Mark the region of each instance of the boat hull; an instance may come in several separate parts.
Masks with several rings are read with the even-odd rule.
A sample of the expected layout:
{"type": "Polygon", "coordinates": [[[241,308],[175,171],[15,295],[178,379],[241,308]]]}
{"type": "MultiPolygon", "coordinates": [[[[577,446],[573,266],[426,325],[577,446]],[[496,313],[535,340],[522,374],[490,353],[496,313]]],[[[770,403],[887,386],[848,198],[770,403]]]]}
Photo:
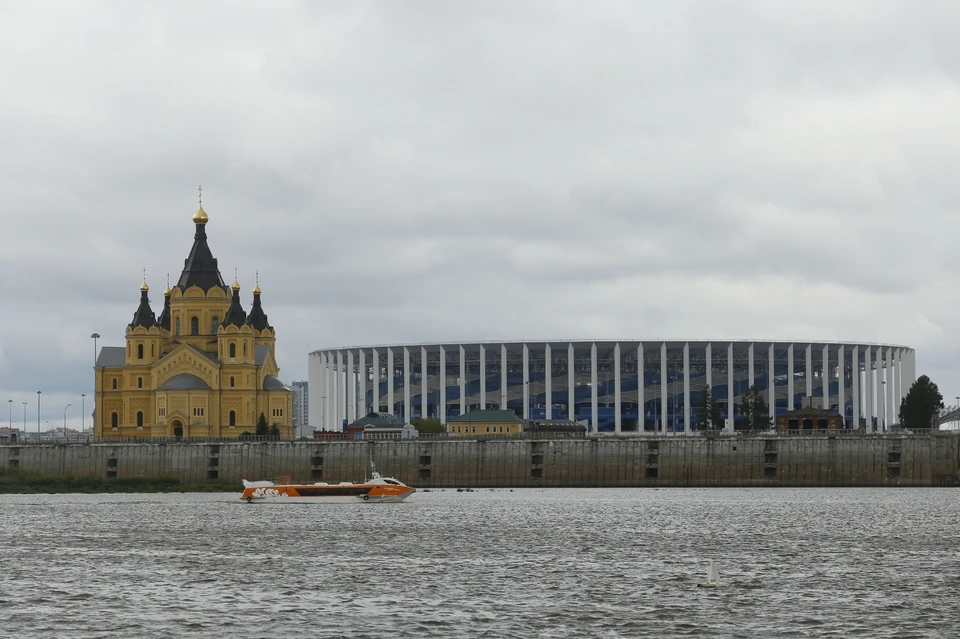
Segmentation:
{"type": "Polygon", "coordinates": [[[248,502],[263,501],[286,503],[392,503],[401,502],[415,492],[414,488],[405,485],[364,484],[339,485],[293,485],[247,486],[240,498],[248,502]]]}

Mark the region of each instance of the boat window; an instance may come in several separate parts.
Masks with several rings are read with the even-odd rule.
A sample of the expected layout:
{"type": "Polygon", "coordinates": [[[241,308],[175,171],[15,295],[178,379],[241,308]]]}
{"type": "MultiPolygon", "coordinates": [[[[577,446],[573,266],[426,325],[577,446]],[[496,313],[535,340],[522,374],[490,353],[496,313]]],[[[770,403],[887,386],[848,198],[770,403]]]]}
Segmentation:
{"type": "Polygon", "coordinates": [[[393,480],[389,479],[384,479],[385,483],[392,485],[399,485],[399,483],[393,480]]]}

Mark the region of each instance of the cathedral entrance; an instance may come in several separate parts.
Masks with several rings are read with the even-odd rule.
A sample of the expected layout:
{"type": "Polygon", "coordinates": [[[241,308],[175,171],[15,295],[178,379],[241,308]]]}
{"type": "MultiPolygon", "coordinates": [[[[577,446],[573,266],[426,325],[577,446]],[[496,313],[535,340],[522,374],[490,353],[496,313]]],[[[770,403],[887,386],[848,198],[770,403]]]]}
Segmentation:
{"type": "Polygon", "coordinates": [[[174,428],[173,429],[173,436],[180,439],[183,435],[183,431],[182,424],[178,421],[174,421],[173,424],[174,428]]]}

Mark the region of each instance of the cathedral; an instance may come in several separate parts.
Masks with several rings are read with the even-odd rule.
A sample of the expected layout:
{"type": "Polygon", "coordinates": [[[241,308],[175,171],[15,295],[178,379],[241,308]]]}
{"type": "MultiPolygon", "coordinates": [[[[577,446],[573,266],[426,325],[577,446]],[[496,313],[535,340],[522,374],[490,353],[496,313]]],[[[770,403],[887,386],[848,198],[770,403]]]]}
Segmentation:
{"type": "Polygon", "coordinates": [[[259,284],[253,290],[253,303],[248,314],[242,307],[239,282],[226,286],[207,242],[206,227],[209,219],[201,204],[193,218],[195,226],[194,242],[176,286],[164,290],[164,306],[158,318],[151,308],[146,280],[141,286],[140,303],[125,331],[125,347],[102,347],[95,363],[95,433],[97,438],[172,438],[177,437],[234,438],[245,432],[254,433],[259,416],[263,413],[269,425],[278,427],[281,439],[293,439],[292,412],[293,393],[277,377],[279,370],[275,356],[275,332],[262,308],[259,284]]]}

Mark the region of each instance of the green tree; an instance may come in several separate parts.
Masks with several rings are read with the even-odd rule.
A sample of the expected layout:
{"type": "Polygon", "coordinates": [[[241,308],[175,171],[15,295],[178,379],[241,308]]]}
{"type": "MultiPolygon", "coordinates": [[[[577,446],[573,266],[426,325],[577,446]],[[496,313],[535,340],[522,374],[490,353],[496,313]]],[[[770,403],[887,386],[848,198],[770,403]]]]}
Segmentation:
{"type": "Polygon", "coordinates": [[[719,406],[714,398],[710,387],[705,387],[702,398],[698,406],[699,410],[699,418],[696,425],[699,430],[705,430],[714,429],[718,430],[722,428],[721,417],[719,406]]]}
{"type": "Polygon", "coordinates": [[[913,384],[906,395],[901,401],[899,412],[900,427],[911,429],[923,429],[936,428],[935,420],[938,412],[944,408],[943,398],[936,384],[930,380],[928,376],[922,374],[913,384]]]}
{"type": "Polygon", "coordinates": [[[745,429],[750,430],[764,430],[769,429],[771,424],[769,414],[769,408],[762,394],[755,386],[751,386],[741,397],[741,404],[745,418],[745,429]]]}
{"type": "Polygon", "coordinates": [[[446,428],[438,419],[432,418],[419,418],[411,421],[411,423],[419,433],[441,433],[446,432],[446,428]]]}
{"type": "Polygon", "coordinates": [[[269,427],[269,437],[272,439],[279,440],[281,434],[279,425],[276,421],[269,427]]]}
{"type": "Polygon", "coordinates": [[[269,425],[264,413],[262,411],[259,416],[256,424],[255,435],[259,437],[265,437],[269,435],[269,425]]]}

